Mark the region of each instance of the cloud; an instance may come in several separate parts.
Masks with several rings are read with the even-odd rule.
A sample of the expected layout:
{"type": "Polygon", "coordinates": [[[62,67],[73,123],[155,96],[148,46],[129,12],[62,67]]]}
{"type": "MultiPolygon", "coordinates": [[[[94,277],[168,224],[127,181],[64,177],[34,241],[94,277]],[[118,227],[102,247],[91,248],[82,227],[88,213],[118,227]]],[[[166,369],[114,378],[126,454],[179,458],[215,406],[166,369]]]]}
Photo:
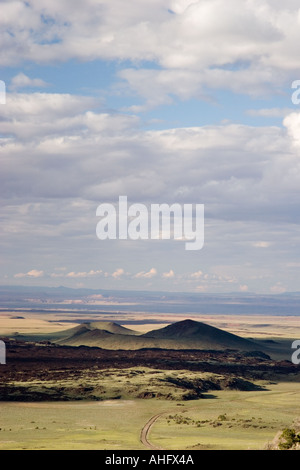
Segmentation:
{"type": "MultiPolygon", "coordinates": [[[[66,277],[73,278],[85,278],[102,274],[102,270],[91,270],[88,272],[70,272],[65,275],[66,277]]],[[[55,276],[55,272],[53,277],[58,277],[56,276],[55,276]]]]}
{"type": "Polygon", "coordinates": [[[149,279],[155,277],[157,274],[157,270],[155,268],[151,268],[148,272],[142,271],[134,275],[135,278],[142,278],[149,279]]]}
{"type": "Polygon", "coordinates": [[[253,245],[255,247],[262,248],[266,248],[270,247],[271,243],[266,241],[257,241],[259,242],[254,242],[253,245]]]}
{"type": "Polygon", "coordinates": [[[44,275],[44,271],[40,270],[41,271],[37,270],[33,269],[34,270],[31,270],[26,273],[18,273],[13,276],[16,278],[21,278],[25,277],[38,278],[43,276],[44,275]]]}
{"type": "Polygon", "coordinates": [[[191,278],[198,279],[202,277],[203,276],[203,272],[200,270],[196,272],[195,272],[190,275],[191,278]]]}
{"type": "Polygon", "coordinates": [[[162,275],[163,278],[167,279],[174,278],[175,276],[175,274],[173,270],[172,269],[168,272],[164,272],[162,275]]]}
{"type": "Polygon", "coordinates": [[[279,282],[277,283],[271,287],[270,286],[270,291],[275,294],[279,294],[283,293],[287,291],[286,287],[285,287],[279,282]]]}
{"type": "Polygon", "coordinates": [[[118,268],[117,270],[112,273],[112,277],[115,279],[120,279],[125,273],[124,269],[122,268],[118,268]]]}
{"type": "MultiPolygon", "coordinates": [[[[144,203],[182,203],[189,202],[205,204],[205,231],[209,220],[239,221],[240,224],[256,221],[265,223],[280,220],[294,224],[299,218],[298,204],[295,198],[300,186],[300,164],[298,147],[294,146],[294,137],[297,133],[298,114],[294,113],[285,119],[283,128],[268,126],[256,128],[244,125],[228,124],[146,131],[139,128],[135,117],[89,111],[90,107],[96,105],[90,97],[40,93],[26,94],[12,94],[4,110],[1,125],[0,151],[2,160],[0,182],[2,202],[2,212],[6,222],[3,229],[3,236],[11,237],[21,232],[25,236],[74,237],[93,237],[96,224],[95,212],[99,202],[117,203],[120,194],[127,195],[130,201],[144,203]]],[[[271,236],[264,233],[255,233],[249,243],[267,242],[257,237],[271,236]]],[[[240,234],[244,228],[240,225],[238,229],[240,234]]]]}
{"type": "Polygon", "coordinates": [[[250,289],[249,288],[248,286],[244,284],[245,285],[240,285],[239,288],[240,291],[242,292],[246,292],[250,289]]]}
{"type": "Polygon", "coordinates": [[[2,51],[1,66],[14,65],[27,61],[44,64],[74,59],[89,61],[98,59],[124,61],[135,65],[120,73],[121,77],[152,106],[171,100],[174,94],[182,99],[205,96],[208,89],[228,89],[252,95],[277,91],[279,85],[285,83],[298,69],[298,47],[300,36],[298,20],[298,5],[292,0],[288,0],[284,5],[270,0],[247,2],[236,0],[169,1],[159,0],[134,0],[125,5],[121,0],[106,1],[89,0],[72,8],[67,0],[29,2],[21,1],[15,2],[2,2],[1,33],[0,47],[2,51]],[[146,60],[151,65],[146,69],[141,66],[146,60]]]}
{"type": "MultiPolygon", "coordinates": [[[[99,104],[99,100],[89,97],[84,97],[67,94],[34,92],[35,93],[8,93],[6,96],[6,105],[1,112],[4,119],[3,126],[3,134],[12,135],[22,141],[27,141],[34,138],[39,139],[51,136],[57,145],[60,135],[71,138],[76,136],[76,132],[83,132],[85,127],[93,127],[95,124],[92,119],[93,115],[91,110],[99,104]]],[[[105,126],[105,115],[100,115],[101,118],[105,126]]],[[[40,144],[45,146],[45,142],[40,144]]]]}
{"type": "Polygon", "coordinates": [[[287,115],[283,121],[283,125],[285,126],[293,144],[297,147],[299,147],[300,145],[300,113],[298,112],[293,112],[288,115],[287,115]]]}
{"type": "Polygon", "coordinates": [[[30,277],[39,277],[43,276],[44,273],[41,269],[41,271],[33,269],[34,270],[28,271],[26,275],[30,277]]]}
{"type": "MultiPolygon", "coordinates": [[[[260,217],[261,209],[271,217],[275,209],[281,210],[277,202],[291,201],[294,188],[299,187],[299,172],[294,170],[299,164],[297,149],[292,149],[297,127],[295,118],[291,117],[293,125],[285,118],[286,129],[271,127],[256,128],[250,126],[230,124],[148,131],[137,128],[138,120],[131,116],[88,111],[96,103],[92,98],[57,94],[34,93],[10,95],[4,110],[1,126],[1,153],[4,157],[0,179],[2,196],[6,198],[22,197],[24,202],[53,198],[100,202],[117,200],[119,194],[125,194],[134,202],[176,202],[193,201],[206,204],[210,216],[245,219],[251,211],[251,217],[260,217]],[[151,181],[151,185],[145,185],[145,181],[151,181]]],[[[284,217],[290,213],[285,211],[284,217]]]]}
{"type": "Polygon", "coordinates": [[[23,88],[44,88],[48,86],[49,84],[41,79],[35,78],[33,79],[29,77],[22,72],[21,72],[15,76],[11,79],[10,85],[10,89],[15,90],[23,88]]]}

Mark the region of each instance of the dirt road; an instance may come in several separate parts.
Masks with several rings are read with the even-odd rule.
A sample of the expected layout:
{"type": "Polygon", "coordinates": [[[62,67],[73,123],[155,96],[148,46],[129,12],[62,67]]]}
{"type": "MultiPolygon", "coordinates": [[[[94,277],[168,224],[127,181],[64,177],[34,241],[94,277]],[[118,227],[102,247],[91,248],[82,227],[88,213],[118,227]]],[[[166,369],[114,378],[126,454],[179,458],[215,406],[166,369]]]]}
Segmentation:
{"type": "Polygon", "coordinates": [[[164,413],[161,413],[156,415],[152,416],[142,429],[141,431],[140,438],[141,442],[147,447],[153,450],[164,450],[160,447],[156,446],[149,441],[148,437],[151,429],[156,420],[164,413]]]}

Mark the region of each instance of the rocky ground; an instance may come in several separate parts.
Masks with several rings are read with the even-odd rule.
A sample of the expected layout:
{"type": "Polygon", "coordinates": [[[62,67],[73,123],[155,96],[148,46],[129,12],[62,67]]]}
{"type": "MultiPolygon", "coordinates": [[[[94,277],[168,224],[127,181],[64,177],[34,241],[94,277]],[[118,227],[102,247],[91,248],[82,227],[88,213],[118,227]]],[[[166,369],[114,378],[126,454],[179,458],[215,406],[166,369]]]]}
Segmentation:
{"type": "Polygon", "coordinates": [[[70,347],[54,345],[48,342],[38,343],[4,339],[6,344],[6,364],[0,366],[0,401],[28,401],[55,400],[119,398],[123,395],[142,398],[196,399],[204,396],[208,391],[228,388],[242,390],[256,390],[265,388],[260,383],[275,380],[296,380],[299,375],[299,367],[288,361],[275,361],[260,352],[243,353],[232,350],[218,351],[146,349],[140,350],[109,350],[93,347],[70,347]]]}

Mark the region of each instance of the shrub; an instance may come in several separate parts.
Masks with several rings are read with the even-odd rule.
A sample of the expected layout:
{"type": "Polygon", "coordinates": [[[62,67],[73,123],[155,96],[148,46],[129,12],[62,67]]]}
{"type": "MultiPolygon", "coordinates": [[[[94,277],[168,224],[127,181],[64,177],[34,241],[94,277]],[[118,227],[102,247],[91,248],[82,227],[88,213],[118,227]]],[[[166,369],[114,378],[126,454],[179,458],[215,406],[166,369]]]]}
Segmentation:
{"type": "Polygon", "coordinates": [[[227,419],[226,414],[222,414],[224,415],[219,415],[218,418],[219,421],[226,421],[227,419]]]}
{"type": "Polygon", "coordinates": [[[297,434],[295,430],[290,428],[285,428],[287,429],[284,429],[280,437],[279,448],[281,450],[286,450],[290,449],[296,445],[298,443],[300,443],[300,434],[297,434]]]}

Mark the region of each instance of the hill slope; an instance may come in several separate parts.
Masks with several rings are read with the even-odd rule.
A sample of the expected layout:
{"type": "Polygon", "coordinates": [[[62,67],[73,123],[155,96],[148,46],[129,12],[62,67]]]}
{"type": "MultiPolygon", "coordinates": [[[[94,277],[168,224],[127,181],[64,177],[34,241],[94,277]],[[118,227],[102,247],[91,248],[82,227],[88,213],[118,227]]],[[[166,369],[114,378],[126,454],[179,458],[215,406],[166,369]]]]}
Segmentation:
{"type": "Polygon", "coordinates": [[[164,340],[168,339],[179,342],[200,343],[207,348],[212,347],[230,348],[247,349],[254,345],[251,341],[204,323],[187,319],[167,326],[158,330],[150,331],[142,336],[146,338],[152,338],[164,340]]]}
{"type": "Polygon", "coordinates": [[[68,329],[64,331],[60,332],[60,334],[63,338],[70,337],[74,335],[78,336],[83,333],[89,331],[96,330],[105,331],[114,334],[126,335],[130,336],[140,334],[133,330],[124,327],[114,322],[97,321],[95,322],[89,322],[83,323],[75,327],[68,329]]]}
{"type": "Polygon", "coordinates": [[[134,350],[144,348],[179,349],[213,349],[217,350],[232,349],[247,351],[253,351],[259,349],[256,343],[203,323],[191,320],[185,320],[168,325],[169,326],[163,328],[151,331],[145,334],[141,334],[123,327],[114,323],[106,322],[99,322],[82,324],[74,328],[65,331],[55,342],[62,345],[78,346],[82,345],[87,346],[94,346],[109,349],[130,349],[134,350]]]}

